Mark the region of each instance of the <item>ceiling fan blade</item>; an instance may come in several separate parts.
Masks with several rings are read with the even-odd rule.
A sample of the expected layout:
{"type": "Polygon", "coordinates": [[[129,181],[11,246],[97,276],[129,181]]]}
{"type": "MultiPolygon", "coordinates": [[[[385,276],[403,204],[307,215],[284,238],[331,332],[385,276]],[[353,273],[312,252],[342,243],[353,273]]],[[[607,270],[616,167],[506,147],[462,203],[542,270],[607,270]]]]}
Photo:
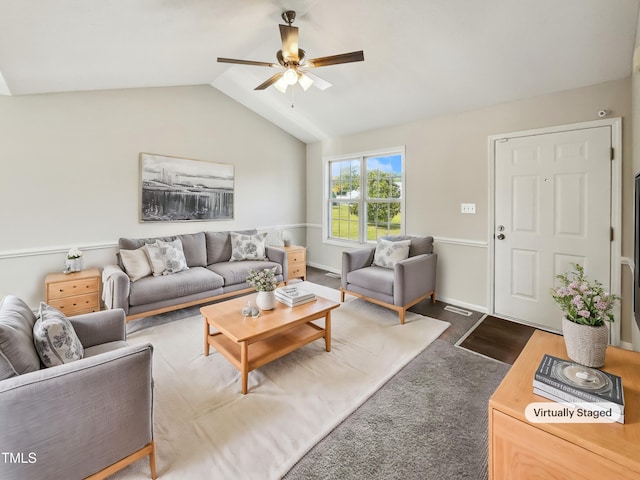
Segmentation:
{"type": "Polygon", "coordinates": [[[279,65],[273,63],[267,62],[263,62],[244,60],[218,57],[216,62],[223,63],[237,64],[248,65],[258,66],[275,67],[279,67],[279,65]]]}
{"type": "Polygon", "coordinates": [[[308,76],[312,81],[313,79],[313,85],[317,88],[321,90],[325,90],[333,85],[327,81],[308,71],[304,71],[303,73],[308,76]]]}
{"type": "Polygon", "coordinates": [[[289,26],[280,24],[282,25],[279,25],[282,42],[282,50],[284,58],[295,62],[299,62],[298,45],[298,27],[289,26]]]}
{"type": "Polygon", "coordinates": [[[254,89],[255,90],[263,90],[267,88],[275,83],[283,76],[283,72],[278,72],[254,89]]]}
{"type": "Polygon", "coordinates": [[[364,56],[363,51],[356,51],[348,53],[323,57],[307,60],[304,66],[307,67],[319,67],[352,62],[364,61],[364,56]]]}

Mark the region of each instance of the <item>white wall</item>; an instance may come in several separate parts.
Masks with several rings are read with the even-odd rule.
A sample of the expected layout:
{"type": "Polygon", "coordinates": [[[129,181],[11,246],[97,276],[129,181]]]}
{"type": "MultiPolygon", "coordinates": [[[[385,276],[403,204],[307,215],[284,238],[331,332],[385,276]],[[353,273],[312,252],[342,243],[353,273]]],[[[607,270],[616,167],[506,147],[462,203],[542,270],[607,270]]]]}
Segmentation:
{"type": "MultiPolygon", "coordinates": [[[[488,286],[489,186],[488,136],[504,133],[595,120],[599,109],[607,109],[613,117],[623,117],[623,255],[632,255],[632,217],[633,171],[630,153],[631,137],[631,79],[627,78],[598,85],[438,118],[409,123],[329,140],[307,146],[307,220],[310,225],[307,235],[308,261],[339,272],[342,248],[325,244],[322,240],[322,187],[316,179],[322,178],[322,156],[345,154],[401,145],[406,145],[406,232],[433,235],[436,239],[435,249],[439,254],[437,293],[440,299],[479,310],[486,309],[488,304],[488,286]],[[460,215],[460,204],[464,203],[477,203],[476,215],[460,215]]],[[[630,341],[629,303],[630,293],[624,286],[622,341],[630,341]]]]}
{"type": "Polygon", "coordinates": [[[119,237],[142,237],[209,230],[224,230],[256,227],[265,230],[287,228],[296,241],[304,241],[305,205],[305,145],[210,86],[181,87],[84,92],[8,97],[0,97],[0,226],[0,298],[7,294],[18,295],[35,308],[44,297],[44,279],[48,272],[61,271],[66,251],[74,245],[85,251],[85,266],[101,266],[114,260],[115,246],[119,237]],[[146,152],[235,165],[235,218],[231,221],[167,223],[140,223],[138,219],[139,197],[139,152],[146,152]]]}

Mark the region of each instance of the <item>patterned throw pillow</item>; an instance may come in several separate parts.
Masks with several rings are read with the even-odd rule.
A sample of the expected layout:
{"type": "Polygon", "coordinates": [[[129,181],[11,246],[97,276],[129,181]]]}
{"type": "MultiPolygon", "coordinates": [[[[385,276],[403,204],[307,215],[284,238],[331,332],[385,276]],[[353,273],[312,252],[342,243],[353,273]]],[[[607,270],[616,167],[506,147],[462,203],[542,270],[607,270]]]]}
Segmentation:
{"type": "Polygon", "coordinates": [[[170,242],[166,242],[159,240],[156,242],[158,246],[165,265],[164,275],[176,273],[188,269],[188,268],[181,241],[177,239],[170,242]]]}
{"type": "Polygon", "coordinates": [[[391,241],[384,239],[379,239],[375,251],[373,265],[375,265],[387,268],[394,268],[395,264],[399,261],[407,259],[408,257],[411,240],[395,241],[391,241]]]}
{"type": "Polygon", "coordinates": [[[63,313],[42,301],[40,305],[39,317],[36,321],[33,332],[35,346],[42,363],[47,367],[57,366],[77,360],[82,359],[84,354],[84,349],[71,323],[63,313]]]}
{"type": "Polygon", "coordinates": [[[165,270],[165,263],[162,256],[160,249],[156,242],[148,244],[146,244],[141,248],[144,248],[151,266],[153,275],[158,276],[162,275],[165,270]]]}
{"type": "Polygon", "coordinates": [[[231,257],[229,261],[254,260],[266,260],[265,249],[265,244],[267,232],[254,235],[247,235],[230,232],[232,252],[231,257]]]}

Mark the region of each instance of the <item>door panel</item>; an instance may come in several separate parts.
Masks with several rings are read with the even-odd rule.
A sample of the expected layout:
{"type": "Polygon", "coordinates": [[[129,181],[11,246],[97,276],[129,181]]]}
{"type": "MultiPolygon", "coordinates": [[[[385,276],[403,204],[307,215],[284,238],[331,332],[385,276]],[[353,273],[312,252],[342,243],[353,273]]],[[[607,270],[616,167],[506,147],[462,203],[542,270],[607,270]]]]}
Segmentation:
{"type": "Polygon", "coordinates": [[[495,228],[496,240],[494,244],[494,310],[497,315],[539,325],[544,328],[559,331],[561,327],[561,312],[549,294],[549,289],[556,285],[556,276],[567,271],[572,263],[582,264],[590,277],[599,279],[607,290],[610,284],[610,255],[611,163],[610,159],[611,131],[609,126],[590,128],[512,138],[495,142],[495,228]]]}

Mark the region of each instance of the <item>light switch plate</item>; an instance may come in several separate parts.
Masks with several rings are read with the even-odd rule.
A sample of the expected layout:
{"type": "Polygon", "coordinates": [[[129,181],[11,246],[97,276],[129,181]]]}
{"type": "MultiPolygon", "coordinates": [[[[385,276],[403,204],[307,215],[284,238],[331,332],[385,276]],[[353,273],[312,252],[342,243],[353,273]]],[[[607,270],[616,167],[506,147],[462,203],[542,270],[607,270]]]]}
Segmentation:
{"type": "Polygon", "coordinates": [[[461,213],[466,214],[475,214],[476,212],[476,204],[474,203],[461,203],[461,213]]]}

